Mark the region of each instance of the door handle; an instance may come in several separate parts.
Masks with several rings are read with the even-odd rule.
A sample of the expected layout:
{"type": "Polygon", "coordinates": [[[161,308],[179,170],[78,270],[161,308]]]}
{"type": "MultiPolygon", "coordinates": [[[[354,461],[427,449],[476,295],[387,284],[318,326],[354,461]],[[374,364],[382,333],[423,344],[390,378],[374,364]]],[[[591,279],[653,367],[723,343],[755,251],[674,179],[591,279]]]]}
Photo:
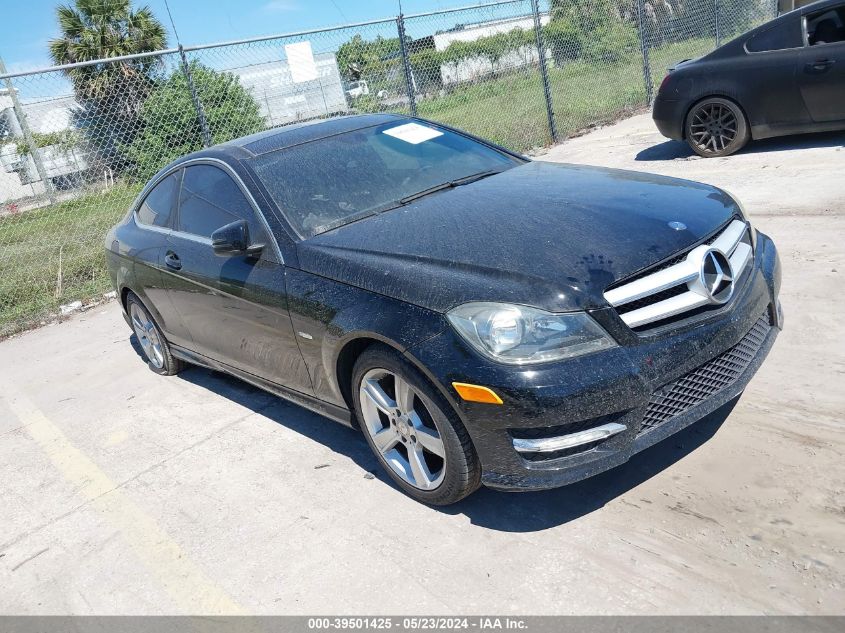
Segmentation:
{"type": "Polygon", "coordinates": [[[165,256],[165,263],[168,268],[175,270],[180,270],[182,266],[180,259],[173,251],[168,251],[165,256]]]}
{"type": "Polygon", "coordinates": [[[834,64],[836,60],[830,59],[819,59],[806,65],[806,70],[812,72],[824,72],[834,64]]]}

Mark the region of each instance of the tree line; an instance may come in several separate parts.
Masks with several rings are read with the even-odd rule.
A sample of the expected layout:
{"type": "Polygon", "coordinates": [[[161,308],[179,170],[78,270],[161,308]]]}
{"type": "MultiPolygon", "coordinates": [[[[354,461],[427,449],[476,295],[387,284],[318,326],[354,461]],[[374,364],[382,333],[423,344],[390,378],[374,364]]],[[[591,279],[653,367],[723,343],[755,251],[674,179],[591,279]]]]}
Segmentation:
{"type": "MultiPolygon", "coordinates": [[[[79,107],[72,111],[72,123],[83,139],[100,163],[119,173],[143,182],[172,159],[203,148],[202,129],[183,68],[179,65],[169,71],[159,56],[138,59],[99,63],[65,70],[79,107]]],[[[130,0],[76,0],[71,4],[58,6],[56,12],[60,35],[48,43],[50,56],[57,66],[157,51],[168,46],[166,30],[148,7],[133,9],[130,0]]],[[[220,142],[261,130],[265,126],[257,104],[232,73],[216,71],[193,61],[189,68],[196,91],[203,108],[214,142],[220,142]]],[[[36,135],[35,144],[40,147],[55,140],[54,135],[36,135]]],[[[71,133],[63,133],[61,140],[66,142],[71,133]]],[[[30,151],[25,144],[18,143],[20,149],[30,151]]]]}
{"type": "MultiPolygon", "coordinates": [[[[763,0],[643,0],[643,16],[639,14],[638,0],[550,0],[549,20],[542,28],[542,42],[557,66],[577,59],[593,63],[615,63],[631,57],[641,45],[639,27],[641,17],[646,45],[656,46],[675,41],[714,34],[717,4],[723,21],[729,24],[724,33],[745,31],[750,25],[763,0]]],[[[406,51],[416,81],[424,86],[439,83],[441,67],[456,67],[468,60],[486,59],[490,64],[492,73],[496,73],[501,60],[510,54],[529,48],[537,49],[534,29],[515,28],[511,31],[484,36],[471,41],[453,41],[444,51],[420,47],[420,40],[406,42],[406,51]]],[[[337,58],[342,76],[348,81],[374,78],[379,88],[380,78],[391,76],[396,80],[396,70],[401,63],[399,37],[364,40],[361,35],[356,35],[339,47],[337,58]]]]}

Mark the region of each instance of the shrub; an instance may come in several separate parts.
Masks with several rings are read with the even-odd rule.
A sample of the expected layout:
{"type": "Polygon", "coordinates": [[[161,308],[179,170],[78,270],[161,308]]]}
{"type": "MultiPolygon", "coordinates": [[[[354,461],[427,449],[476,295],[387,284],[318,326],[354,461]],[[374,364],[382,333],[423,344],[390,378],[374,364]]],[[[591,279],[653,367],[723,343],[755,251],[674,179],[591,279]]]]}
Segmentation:
{"type": "Polygon", "coordinates": [[[559,19],[551,21],[543,27],[543,36],[545,44],[551,52],[554,63],[559,66],[569,61],[579,58],[582,54],[583,40],[582,34],[573,22],[568,19],[559,19]]]}
{"type": "MultiPolygon", "coordinates": [[[[141,114],[143,129],[127,148],[126,155],[136,163],[135,177],[144,182],[168,163],[181,156],[203,148],[204,144],[201,123],[193,102],[185,74],[176,70],[163,83],[156,87],[143,106],[141,114]]],[[[236,76],[230,73],[215,71],[194,61],[189,69],[214,142],[219,143],[262,130],[264,123],[257,104],[249,92],[241,86],[236,76]]]]}
{"type": "Polygon", "coordinates": [[[640,46],[636,28],[630,23],[619,21],[614,21],[593,32],[589,36],[584,38],[583,47],[583,55],[585,59],[595,62],[615,63],[628,58],[640,46]]]}

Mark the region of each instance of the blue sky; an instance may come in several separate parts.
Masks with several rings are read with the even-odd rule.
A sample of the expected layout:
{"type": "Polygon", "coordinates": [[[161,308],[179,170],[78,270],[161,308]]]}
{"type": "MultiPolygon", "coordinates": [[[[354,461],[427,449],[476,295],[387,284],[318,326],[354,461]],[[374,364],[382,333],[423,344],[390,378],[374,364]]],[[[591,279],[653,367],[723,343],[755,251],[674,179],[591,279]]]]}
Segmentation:
{"type": "MultiPolygon", "coordinates": [[[[390,16],[398,14],[398,0],[168,0],[181,41],[185,45],[206,43],[307,29],[390,16]]],[[[11,73],[50,65],[46,43],[59,33],[54,11],[58,0],[6,0],[0,12],[3,21],[0,27],[0,55],[11,73]]],[[[479,0],[402,0],[403,11],[407,14],[447,8],[480,4],[479,0]]],[[[176,44],[165,8],[164,0],[134,0],[134,6],[148,4],[168,29],[171,46],[176,44]]]]}

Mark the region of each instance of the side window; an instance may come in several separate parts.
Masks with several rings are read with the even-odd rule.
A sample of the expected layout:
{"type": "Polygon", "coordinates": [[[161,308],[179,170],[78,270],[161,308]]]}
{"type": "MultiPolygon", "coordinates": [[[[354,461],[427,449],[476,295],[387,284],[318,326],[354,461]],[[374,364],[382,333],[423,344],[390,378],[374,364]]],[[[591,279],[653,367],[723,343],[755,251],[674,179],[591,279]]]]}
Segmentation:
{"type": "Polygon", "coordinates": [[[811,46],[841,42],[845,41],[845,4],[844,6],[808,15],[806,19],[807,40],[811,46]]]}
{"type": "Polygon", "coordinates": [[[214,231],[229,223],[242,219],[247,220],[253,240],[258,241],[262,232],[256,220],[252,207],[234,180],[224,170],[208,165],[196,165],[185,168],[180,196],[179,217],[179,225],[178,230],[203,237],[209,238],[214,231]]]}
{"type": "Polygon", "coordinates": [[[137,219],[142,224],[163,227],[167,227],[175,205],[175,197],[181,172],[177,171],[160,182],[146,197],[137,210],[137,219]]]}
{"type": "Polygon", "coordinates": [[[751,38],[746,44],[746,48],[748,52],[764,52],[782,50],[803,47],[802,35],[800,29],[796,16],[792,16],[792,19],[788,19],[775,25],[770,28],[759,33],[751,38]]]}

